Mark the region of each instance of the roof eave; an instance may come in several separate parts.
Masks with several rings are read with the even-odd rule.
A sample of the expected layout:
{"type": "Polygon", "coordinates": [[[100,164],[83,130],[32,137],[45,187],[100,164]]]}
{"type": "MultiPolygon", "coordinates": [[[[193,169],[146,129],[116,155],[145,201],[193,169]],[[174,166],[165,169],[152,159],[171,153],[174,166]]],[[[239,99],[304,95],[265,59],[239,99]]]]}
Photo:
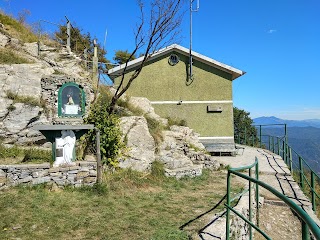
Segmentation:
{"type": "MultiPolygon", "coordinates": [[[[219,69],[232,75],[232,80],[234,80],[239,77],[245,74],[246,72],[240,70],[230,66],[217,61],[211,58],[205,56],[196,52],[192,51],[192,56],[199,61],[203,62],[209,65],[219,69]]],[[[108,73],[109,77],[112,79],[124,73],[120,70],[125,70],[126,72],[135,67],[139,65],[143,60],[144,56],[138,58],[127,63],[121,65],[109,70],[108,73]],[[119,72],[121,71],[121,74],[119,72]]],[[[177,44],[173,44],[156,52],[152,54],[152,55],[147,61],[147,62],[152,60],[153,59],[161,56],[172,50],[175,50],[179,52],[184,55],[189,55],[189,49],[183,47],[177,44]]]]}

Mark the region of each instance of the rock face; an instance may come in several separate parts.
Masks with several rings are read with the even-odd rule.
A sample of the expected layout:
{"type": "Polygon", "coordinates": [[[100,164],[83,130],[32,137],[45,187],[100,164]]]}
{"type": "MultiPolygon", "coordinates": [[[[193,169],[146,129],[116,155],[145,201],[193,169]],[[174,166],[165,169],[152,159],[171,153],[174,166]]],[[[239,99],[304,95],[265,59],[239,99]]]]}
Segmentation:
{"type": "MultiPolygon", "coordinates": [[[[59,88],[66,82],[75,82],[82,87],[86,95],[86,106],[89,106],[93,98],[93,92],[89,81],[90,73],[84,70],[82,60],[74,54],[67,51],[62,47],[49,47],[44,45],[40,45],[40,52],[37,43],[22,43],[17,39],[12,38],[7,32],[3,25],[0,26],[4,30],[0,32],[0,48],[9,48],[20,56],[31,61],[27,64],[1,64],[0,69],[0,136],[4,143],[24,145],[30,143],[41,143],[45,142],[45,138],[40,132],[30,129],[34,124],[50,124],[57,123],[57,100],[59,88]],[[40,107],[40,103],[45,105],[40,107]],[[59,73],[58,75],[53,73],[59,73]]],[[[65,124],[60,121],[59,124],[65,124]]]]}
{"type": "Polygon", "coordinates": [[[198,176],[202,174],[202,168],[218,169],[220,165],[213,158],[213,157],[205,153],[205,149],[203,145],[199,142],[198,138],[198,134],[191,129],[187,127],[177,126],[171,126],[169,131],[163,131],[163,141],[159,147],[159,152],[157,155],[157,159],[165,164],[165,171],[167,176],[173,176],[177,178],[180,178],[184,176],[198,176]]]}
{"type": "Polygon", "coordinates": [[[141,171],[145,171],[150,169],[152,163],[155,159],[155,153],[154,155],[155,147],[155,142],[153,138],[149,132],[147,122],[144,117],[133,116],[131,117],[125,117],[121,118],[120,124],[120,128],[123,133],[123,141],[126,142],[128,149],[120,161],[120,168],[127,168],[129,167],[135,170],[141,171]]]}
{"type": "Polygon", "coordinates": [[[154,109],[151,104],[151,103],[147,98],[139,97],[130,97],[129,100],[129,104],[133,105],[132,106],[140,108],[144,113],[145,116],[152,118],[156,120],[161,123],[161,124],[166,125],[168,124],[168,120],[164,118],[162,118],[158,115],[155,113],[154,109]]]}
{"type": "Polygon", "coordinates": [[[54,68],[48,67],[41,63],[37,63],[35,64],[24,64],[2,65],[0,72],[0,87],[1,91],[5,93],[9,91],[10,92],[16,94],[20,96],[32,96],[40,101],[41,93],[41,88],[40,81],[43,75],[49,75],[54,73],[54,68]]]}
{"type": "MultiPolygon", "coordinates": [[[[165,175],[173,177],[180,178],[184,176],[190,176],[192,177],[201,175],[203,168],[217,169],[220,165],[213,158],[213,157],[205,153],[205,149],[198,139],[198,134],[188,127],[176,126],[171,126],[169,130],[162,131],[162,142],[156,147],[155,142],[149,131],[146,119],[141,116],[134,116],[130,117],[122,117],[121,119],[120,128],[123,134],[123,140],[128,148],[128,150],[120,160],[120,168],[131,168],[140,171],[146,171],[150,169],[153,161],[156,160],[160,161],[164,163],[165,171],[165,175]]],[[[134,98],[134,102],[139,106],[141,106],[137,103],[142,103],[142,110],[147,116],[155,119],[159,119],[159,125],[164,123],[159,116],[155,114],[153,110],[145,99],[134,98]]]]}

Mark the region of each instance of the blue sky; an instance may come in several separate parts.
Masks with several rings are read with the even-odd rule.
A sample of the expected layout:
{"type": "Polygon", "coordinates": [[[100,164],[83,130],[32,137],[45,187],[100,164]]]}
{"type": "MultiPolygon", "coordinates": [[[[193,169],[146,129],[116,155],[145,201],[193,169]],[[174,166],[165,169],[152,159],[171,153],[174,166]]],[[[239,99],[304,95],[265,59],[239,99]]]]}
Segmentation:
{"type": "MultiPolygon", "coordinates": [[[[320,0],[270,0],[266,1],[258,0],[200,0],[200,10],[193,15],[193,50],[197,52],[247,72],[246,74],[233,82],[233,95],[234,105],[251,113],[250,117],[269,116],[274,116],[286,119],[320,119],[320,81],[319,77],[320,65],[319,59],[320,55],[320,0]]],[[[133,32],[139,13],[135,0],[119,0],[115,1],[103,0],[90,1],[80,0],[75,1],[57,0],[48,2],[37,0],[0,0],[0,8],[6,12],[16,15],[24,9],[30,10],[31,14],[27,19],[27,23],[33,23],[41,19],[57,23],[63,23],[65,15],[85,31],[98,38],[99,42],[104,43],[106,28],[108,33],[106,42],[107,58],[111,60],[116,50],[133,50],[133,32]]],[[[188,11],[184,16],[181,34],[182,40],[178,43],[185,47],[189,47],[189,16],[188,11]]],[[[53,27],[48,24],[43,26],[48,31],[53,27]]],[[[188,10],[188,0],[184,9],[188,10]]]]}

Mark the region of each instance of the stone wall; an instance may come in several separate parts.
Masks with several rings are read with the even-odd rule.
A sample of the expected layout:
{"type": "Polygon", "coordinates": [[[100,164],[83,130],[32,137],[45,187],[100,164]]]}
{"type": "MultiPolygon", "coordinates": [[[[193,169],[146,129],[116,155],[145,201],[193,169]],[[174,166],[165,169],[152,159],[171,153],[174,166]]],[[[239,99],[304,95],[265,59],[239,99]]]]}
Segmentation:
{"type": "Polygon", "coordinates": [[[43,183],[54,183],[59,186],[73,186],[78,187],[84,185],[88,185],[90,186],[96,183],[97,177],[97,166],[96,162],[90,162],[78,161],[80,162],[75,162],[76,166],[67,166],[63,167],[51,168],[49,163],[37,164],[6,165],[0,165],[0,190],[7,187],[11,186],[15,186],[19,184],[24,184],[35,185],[43,183]]]}

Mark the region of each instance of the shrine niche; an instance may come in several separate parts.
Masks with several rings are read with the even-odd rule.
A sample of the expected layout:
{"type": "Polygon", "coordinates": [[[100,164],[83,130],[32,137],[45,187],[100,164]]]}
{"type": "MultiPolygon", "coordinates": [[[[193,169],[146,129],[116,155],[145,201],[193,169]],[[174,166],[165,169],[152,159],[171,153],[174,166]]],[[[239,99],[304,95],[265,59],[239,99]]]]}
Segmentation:
{"type": "Polygon", "coordinates": [[[73,82],[69,82],[64,84],[60,87],[60,88],[58,92],[58,117],[76,117],[81,118],[85,113],[85,105],[86,101],[85,98],[85,94],[82,88],[77,84],[73,82]]]}

